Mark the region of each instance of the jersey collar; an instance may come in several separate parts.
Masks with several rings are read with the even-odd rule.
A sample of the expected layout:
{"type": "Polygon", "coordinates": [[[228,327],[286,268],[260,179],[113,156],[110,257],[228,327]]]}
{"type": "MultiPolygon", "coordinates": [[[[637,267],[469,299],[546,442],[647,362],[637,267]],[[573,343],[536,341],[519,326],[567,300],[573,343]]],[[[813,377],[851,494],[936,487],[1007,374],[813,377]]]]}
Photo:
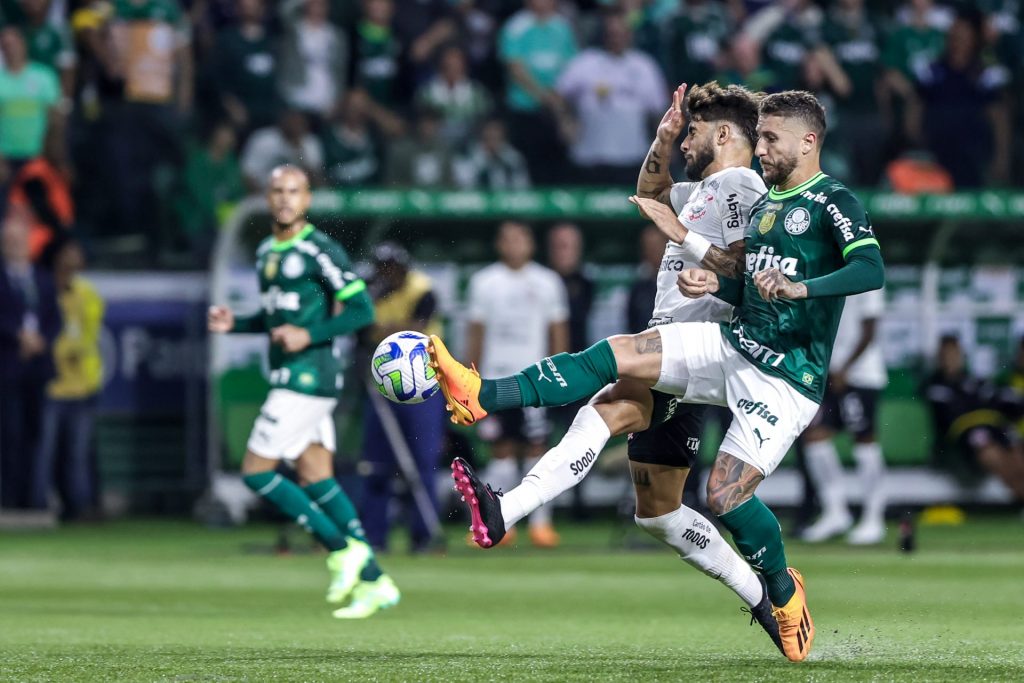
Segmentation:
{"type": "Polygon", "coordinates": [[[301,231],[288,240],[280,241],[275,240],[271,247],[272,251],[278,252],[286,250],[292,247],[298,242],[303,240],[311,234],[314,230],[314,226],[307,223],[301,231]]]}
{"type": "Polygon", "coordinates": [[[769,198],[773,200],[780,200],[790,198],[811,187],[825,177],[824,173],[819,171],[817,174],[798,186],[782,192],[777,191],[774,185],[769,191],[769,198]]]}

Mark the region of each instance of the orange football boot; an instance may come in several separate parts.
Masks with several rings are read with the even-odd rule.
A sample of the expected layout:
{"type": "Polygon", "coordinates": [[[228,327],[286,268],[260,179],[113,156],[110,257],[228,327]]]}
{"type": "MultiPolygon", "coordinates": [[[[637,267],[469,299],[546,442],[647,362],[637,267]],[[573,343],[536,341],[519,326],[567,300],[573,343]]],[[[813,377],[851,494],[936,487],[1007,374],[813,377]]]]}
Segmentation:
{"type": "Polygon", "coordinates": [[[796,587],[795,593],[786,605],[773,608],[773,615],[779,625],[779,634],[782,641],[783,651],[788,659],[795,662],[803,661],[810,652],[815,633],[814,625],[807,607],[803,578],[800,572],[792,568],[786,569],[793,579],[796,587]]]}
{"type": "Polygon", "coordinates": [[[482,383],[481,377],[475,368],[467,368],[452,357],[439,337],[431,334],[428,349],[432,367],[436,370],[438,382],[447,403],[447,408],[451,415],[451,422],[462,425],[472,425],[488,414],[479,403],[479,394],[482,383]]]}
{"type": "Polygon", "coordinates": [[[551,524],[541,524],[537,525],[530,525],[529,530],[529,537],[533,546],[539,548],[556,548],[560,543],[560,537],[551,524]]]}

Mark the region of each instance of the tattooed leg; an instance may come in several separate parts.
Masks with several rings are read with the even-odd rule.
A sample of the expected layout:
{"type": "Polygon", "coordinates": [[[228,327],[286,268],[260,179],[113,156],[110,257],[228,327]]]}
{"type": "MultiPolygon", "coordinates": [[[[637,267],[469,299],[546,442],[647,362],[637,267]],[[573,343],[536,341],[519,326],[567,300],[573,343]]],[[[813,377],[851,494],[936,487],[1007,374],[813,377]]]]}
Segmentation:
{"type": "Polygon", "coordinates": [[[708,481],[708,505],[732,535],[737,548],[751,566],[764,575],[773,605],[785,605],[792,596],[796,587],[789,573],[779,523],[773,514],[753,493],[764,476],[751,465],[728,453],[720,452],[708,481]]]}
{"type": "Polygon", "coordinates": [[[764,477],[758,470],[749,464],[725,452],[720,452],[717,457],[707,483],[707,502],[709,509],[717,515],[722,515],[738,507],[752,497],[756,488],[764,477]]]}

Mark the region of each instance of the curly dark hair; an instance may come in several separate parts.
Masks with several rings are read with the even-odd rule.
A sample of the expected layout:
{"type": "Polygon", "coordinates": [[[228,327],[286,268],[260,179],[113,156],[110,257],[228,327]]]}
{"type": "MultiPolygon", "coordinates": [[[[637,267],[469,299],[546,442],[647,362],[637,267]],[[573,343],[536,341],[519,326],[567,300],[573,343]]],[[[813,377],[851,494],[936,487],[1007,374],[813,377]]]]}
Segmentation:
{"type": "Polygon", "coordinates": [[[686,107],[687,116],[692,119],[704,121],[726,121],[737,126],[752,147],[756,145],[757,139],[756,129],[761,95],[739,85],[728,85],[724,87],[714,81],[692,87],[687,94],[686,107]]]}
{"type": "Polygon", "coordinates": [[[765,96],[760,102],[760,115],[765,116],[773,115],[788,118],[799,118],[813,132],[817,135],[819,148],[824,140],[827,128],[825,110],[816,97],[808,91],[790,90],[765,96]]]}

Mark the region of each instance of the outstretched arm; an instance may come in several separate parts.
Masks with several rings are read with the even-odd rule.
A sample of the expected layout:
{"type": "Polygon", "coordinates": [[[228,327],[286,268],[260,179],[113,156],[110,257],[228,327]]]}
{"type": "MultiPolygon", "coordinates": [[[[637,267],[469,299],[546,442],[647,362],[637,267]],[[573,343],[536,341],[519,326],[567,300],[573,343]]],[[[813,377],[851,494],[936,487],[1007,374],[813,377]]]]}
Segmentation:
{"type": "Polygon", "coordinates": [[[684,247],[684,256],[692,262],[699,263],[705,268],[715,273],[728,277],[739,277],[743,270],[744,250],[744,241],[740,240],[731,244],[725,249],[715,246],[701,236],[688,230],[668,206],[658,200],[636,196],[630,198],[631,202],[637,205],[642,215],[652,221],[659,230],[670,240],[684,247]]]}
{"type": "Polygon", "coordinates": [[[877,248],[865,248],[852,252],[849,256],[845,265],[830,274],[800,282],[793,282],[777,268],[771,268],[754,274],[754,282],[763,298],[767,301],[782,299],[794,300],[812,298],[848,296],[881,288],[884,284],[884,267],[880,252],[877,248]]]}
{"type": "Polygon", "coordinates": [[[637,183],[637,196],[655,200],[671,208],[670,194],[673,181],[669,171],[673,145],[683,129],[685,121],[682,106],[687,86],[684,82],[673,92],[672,103],[659,125],[656,136],[640,170],[637,183]]]}

